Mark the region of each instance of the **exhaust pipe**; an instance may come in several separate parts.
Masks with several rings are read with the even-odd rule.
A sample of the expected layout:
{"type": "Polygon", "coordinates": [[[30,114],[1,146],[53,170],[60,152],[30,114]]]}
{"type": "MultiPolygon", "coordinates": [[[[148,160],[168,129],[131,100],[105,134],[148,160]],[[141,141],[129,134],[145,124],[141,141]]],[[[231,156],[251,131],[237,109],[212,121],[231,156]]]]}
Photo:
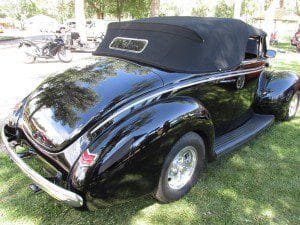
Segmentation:
{"type": "Polygon", "coordinates": [[[41,192],[41,188],[35,184],[30,184],[29,187],[33,193],[38,193],[40,190],[41,192]]]}

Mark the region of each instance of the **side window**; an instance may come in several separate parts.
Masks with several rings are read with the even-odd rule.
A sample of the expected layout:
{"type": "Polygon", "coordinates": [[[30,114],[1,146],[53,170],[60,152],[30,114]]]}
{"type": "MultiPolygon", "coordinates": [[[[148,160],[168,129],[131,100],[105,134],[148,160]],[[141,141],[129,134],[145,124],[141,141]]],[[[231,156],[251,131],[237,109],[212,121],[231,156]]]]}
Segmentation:
{"type": "Polygon", "coordinates": [[[249,60],[258,58],[258,57],[260,53],[260,38],[258,37],[252,37],[248,38],[245,54],[245,60],[249,60]]]}

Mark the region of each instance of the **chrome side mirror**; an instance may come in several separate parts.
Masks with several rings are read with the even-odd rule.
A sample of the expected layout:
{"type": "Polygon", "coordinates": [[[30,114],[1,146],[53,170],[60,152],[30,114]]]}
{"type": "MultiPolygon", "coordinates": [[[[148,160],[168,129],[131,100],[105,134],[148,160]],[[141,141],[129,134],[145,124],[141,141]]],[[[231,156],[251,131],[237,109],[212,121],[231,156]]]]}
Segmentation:
{"type": "Polygon", "coordinates": [[[276,55],[276,51],[274,50],[267,50],[266,54],[264,55],[268,58],[274,58],[276,55]]]}

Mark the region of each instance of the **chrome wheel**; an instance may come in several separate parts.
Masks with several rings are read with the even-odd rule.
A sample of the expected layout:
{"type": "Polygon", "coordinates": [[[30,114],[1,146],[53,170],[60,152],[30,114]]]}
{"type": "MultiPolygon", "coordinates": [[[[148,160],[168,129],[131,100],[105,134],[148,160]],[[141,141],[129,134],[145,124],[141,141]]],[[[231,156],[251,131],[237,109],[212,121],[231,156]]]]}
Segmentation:
{"type": "Polygon", "coordinates": [[[168,179],[168,183],[169,187],[176,190],[180,189],[186,185],[191,179],[194,173],[197,163],[197,150],[192,146],[187,146],[178,152],[178,153],[172,161],[167,171],[168,179]]]}
{"type": "Polygon", "coordinates": [[[245,84],[245,76],[239,76],[236,81],[236,89],[238,89],[238,90],[243,88],[245,84]]]}
{"type": "Polygon", "coordinates": [[[288,113],[289,117],[293,117],[296,113],[298,104],[298,96],[296,92],[292,98],[289,105],[289,109],[288,113]]]}

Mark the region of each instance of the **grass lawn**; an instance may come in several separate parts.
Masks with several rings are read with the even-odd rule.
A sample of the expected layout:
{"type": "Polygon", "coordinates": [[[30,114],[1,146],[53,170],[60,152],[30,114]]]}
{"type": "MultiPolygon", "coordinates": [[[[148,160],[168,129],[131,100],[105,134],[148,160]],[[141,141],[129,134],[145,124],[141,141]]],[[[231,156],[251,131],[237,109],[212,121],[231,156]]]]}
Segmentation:
{"type": "MultiPolygon", "coordinates": [[[[176,202],[169,204],[160,204],[150,197],[144,197],[124,204],[106,208],[102,208],[92,212],[81,212],[59,203],[44,193],[33,194],[27,186],[31,183],[4,154],[0,152],[0,225],[14,224],[31,225],[41,224],[45,225],[50,224],[70,225],[77,224],[239,224],[300,224],[300,153],[300,112],[297,118],[290,122],[277,123],[268,130],[234,152],[208,165],[205,173],[198,183],[187,196],[176,202]]],[[[279,64],[274,62],[273,68],[287,67],[286,68],[299,70],[299,64],[279,64]]]]}
{"type": "Polygon", "coordinates": [[[291,45],[290,41],[286,41],[288,42],[280,42],[276,45],[271,46],[271,48],[278,49],[276,50],[283,51],[296,52],[296,47],[291,45]]]}
{"type": "Polygon", "coordinates": [[[6,41],[18,39],[18,37],[6,36],[0,36],[0,44],[2,40],[3,41],[6,41]]]}

